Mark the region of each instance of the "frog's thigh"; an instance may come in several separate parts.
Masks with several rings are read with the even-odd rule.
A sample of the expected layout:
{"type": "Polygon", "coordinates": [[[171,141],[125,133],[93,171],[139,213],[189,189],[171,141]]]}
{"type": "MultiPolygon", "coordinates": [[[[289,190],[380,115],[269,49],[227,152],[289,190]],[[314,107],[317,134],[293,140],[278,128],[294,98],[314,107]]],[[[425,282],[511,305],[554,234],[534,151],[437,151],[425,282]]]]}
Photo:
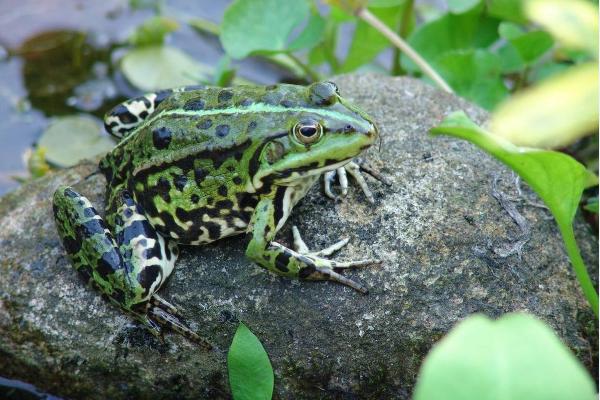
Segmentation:
{"type": "Polygon", "coordinates": [[[135,288],[137,294],[135,302],[146,302],[158,290],[172,272],[178,255],[178,249],[175,242],[167,240],[155,230],[146,217],[140,205],[135,202],[127,191],[123,191],[118,194],[120,198],[120,205],[117,209],[114,216],[115,226],[115,237],[118,248],[129,268],[131,286],[135,288]]]}
{"type": "Polygon", "coordinates": [[[124,308],[131,310],[136,304],[146,302],[154,291],[158,289],[171,271],[177,255],[174,245],[165,245],[164,239],[160,238],[145,219],[141,220],[132,209],[136,205],[124,203],[117,211],[115,217],[116,224],[114,236],[89,201],[83,196],[68,187],[61,187],[54,193],[54,213],[59,234],[73,266],[97,287],[104,294],[124,308]],[[143,239],[143,235],[152,232],[154,236],[143,239]],[[168,256],[159,260],[157,256],[164,256],[168,256]]]}
{"type": "Polygon", "coordinates": [[[53,199],[53,208],[57,229],[66,251],[74,268],[112,300],[125,307],[130,297],[124,289],[126,271],[123,258],[116,245],[113,235],[88,199],[68,187],[61,187],[56,190],[53,199]]]}

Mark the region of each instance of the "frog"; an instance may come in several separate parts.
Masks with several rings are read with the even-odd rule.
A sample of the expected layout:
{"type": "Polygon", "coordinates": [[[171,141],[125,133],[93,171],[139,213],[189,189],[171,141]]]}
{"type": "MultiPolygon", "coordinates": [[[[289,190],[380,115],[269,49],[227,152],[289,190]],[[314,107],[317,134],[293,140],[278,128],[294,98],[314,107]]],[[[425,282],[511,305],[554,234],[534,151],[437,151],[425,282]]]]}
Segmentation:
{"type": "Polygon", "coordinates": [[[320,251],[310,251],[295,225],[292,229],[293,249],[274,240],[294,207],[323,175],[326,195],[338,201],[348,193],[348,175],[355,178],[370,203],[375,203],[362,172],[388,184],[384,177],[359,156],[380,137],[373,118],[341,96],[338,87],[332,82],[324,81],[307,86],[287,84],[231,87],[190,86],[151,93],[122,102],[105,115],[104,128],[119,141],[100,161],[98,170],[106,179],[105,214],[103,218],[87,198],[69,186],[58,186],[53,197],[53,212],[59,236],[72,266],[108,300],[134,317],[159,338],[168,328],[210,348],[211,344],[191,329],[186,322],[182,311],[157,293],[172,273],[182,245],[205,245],[229,236],[247,234],[249,238],[245,253],[249,260],[278,275],[308,281],[333,281],[367,294],[367,287],[343,275],[344,269],[382,264],[377,258],[342,262],[327,258],[348,243],[347,237],[320,251]],[[332,188],[338,179],[342,193],[335,194],[332,188]]]}

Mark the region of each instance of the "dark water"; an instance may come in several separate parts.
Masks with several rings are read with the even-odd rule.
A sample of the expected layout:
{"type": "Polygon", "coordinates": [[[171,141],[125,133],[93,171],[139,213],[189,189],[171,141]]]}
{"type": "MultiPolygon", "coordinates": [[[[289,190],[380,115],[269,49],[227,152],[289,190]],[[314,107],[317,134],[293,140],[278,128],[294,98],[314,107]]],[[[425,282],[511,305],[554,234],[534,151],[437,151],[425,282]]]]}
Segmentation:
{"type": "Polygon", "coordinates": [[[7,379],[0,377],[0,398],[4,400],[62,400],[61,398],[45,393],[36,388],[35,386],[16,380],[7,379]]]}
{"type": "MultiPolygon", "coordinates": [[[[127,0],[86,1],[82,0],[0,0],[0,94],[0,195],[18,186],[15,176],[27,177],[24,154],[38,138],[52,117],[84,112],[100,117],[120,100],[139,94],[138,90],[130,86],[115,66],[121,45],[135,27],[154,14],[152,9],[131,9],[127,0]]],[[[183,22],[188,18],[197,17],[218,23],[229,1],[204,0],[200,1],[171,0],[163,2],[165,15],[180,21],[180,29],[169,37],[169,44],[182,49],[204,65],[215,66],[223,53],[217,38],[199,35],[183,22]]],[[[282,72],[257,60],[242,61],[239,69],[243,77],[258,83],[273,83],[282,79],[282,72]]],[[[138,0],[137,3],[150,3],[150,0],[138,0]]]]}

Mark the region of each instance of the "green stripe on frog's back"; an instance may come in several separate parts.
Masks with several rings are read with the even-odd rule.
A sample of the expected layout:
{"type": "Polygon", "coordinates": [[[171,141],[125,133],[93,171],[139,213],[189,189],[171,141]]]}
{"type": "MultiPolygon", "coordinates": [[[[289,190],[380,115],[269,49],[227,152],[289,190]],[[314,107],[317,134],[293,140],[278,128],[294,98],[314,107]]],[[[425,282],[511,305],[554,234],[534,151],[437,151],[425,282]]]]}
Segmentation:
{"type": "MultiPolygon", "coordinates": [[[[369,129],[364,120],[358,116],[355,118],[349,115],[330,110],[305,107],[287,107],[279,105],[273,105],[262,103],[254,103],[246,107],[234,107],[187,111],[182,109],[172,110],[164,110],[157,113],[140,124],[137,130],[140,131],[147,127],[157,120],[161,120],[168,116],[188,116],[198,118],[219,115],[240,115],[258,113],[264,114],[273,113],[308,113],[320,116],[333,118],[363,127],[366,131],[369,129]]],[[[129,135],[116,145],[117,147],[122,146],[135,135],[129,135]]]]}
{"type": "MultiPolygon", "coordinates": [[[[324,109],[321,104],[316,104],[307,87],[283,84],[269,86],[239,86],[232,88],[223,88],[209,87],[198,90],[176,90],[156,107],[155,111],[151,113],[137,125],[141,128],[148,125],[162,116],[179,113],[185,113],[199,118],[205,115],[248,113],[273,113],[289,112],[291,108],[315,111],[324,109]]],[[[358,120],[362,120],[361,112],[344,104],[346,110],[351,109],[355,112],[358,120]]]]}

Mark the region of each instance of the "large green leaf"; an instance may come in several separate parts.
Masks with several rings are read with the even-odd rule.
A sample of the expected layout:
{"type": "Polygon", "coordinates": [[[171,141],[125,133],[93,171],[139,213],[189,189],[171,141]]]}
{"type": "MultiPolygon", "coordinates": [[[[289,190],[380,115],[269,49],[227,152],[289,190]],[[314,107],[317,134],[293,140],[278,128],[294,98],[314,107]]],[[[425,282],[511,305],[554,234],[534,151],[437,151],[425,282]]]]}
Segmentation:
{"type": "Polygon", "coordinates": [[[439,73],[456,92],[458,94],[488,109],[492,108],[507,96],[508,91],[504,84],[501,76],[502,66],[500,58],[496,55],[486,50],[471,50],[448,51],[442,56],[437,59],[434,65],[439,73]]]}
{"type": "Polygon", "coordinates": [[[506,399],[521,400],[589,400],[596,399],[595,384],[585,369],[561,342],[547,325],[531,316],[524,314],[507,314],[495,322],[482,315],[472,316],[459,324],[433,348],[426,358],[419,375],[414,395],[414,400],[502,400],[506,399]]]}
{"type": "Polygon", "coordinates": [[[147,47],[137,48],[128,52],[121,61],[121,67],[124,74],[133,85],[144,91],[153,91],[168,88],[196,84],[200,81],[209,79],[211,71],[210,67],[200,64],[179,49],[167,46],[151,46],[147,47]]]}
{"type": "Polygon", "coordinates": [[[500,36],[506,39],[515,50],[524,65],[530,65],[536,61],[550,49],[553,45],[552,37],[546,32],[537,30],[526,32],[521,29],[518,25],[508,22],[502,22],[499,27],[499,32],[500,36]]]}
{"type": "Polygon", "coordinates": [[[301,49],[312,48],[324,40],[324,33],[326,22],[324,18],[316,11],[313,11],[310,16],[307,25],[300,34],[289,45],[287,51],[293,51],[301,49]]]}
{"type": "Polygon", "coordinates": [[[257,337],[241,322],[236,332],[229,350],[227,359],[229,376],[229,381],[234,400],[266,400],[271,399],[273,390],[274,378],[271,364],[267,354],[257,337]]]}
{"type": "Polygon", "coordinates": [[[524,0],[486,0],[488,13],[488,14],[494,17],[504,20],[511,21],[519,23],[523,23],[527,22],[524,13],[523,6],[524,0]]]}
{"type": "Polygon", "coordinates": [[[480,4],[482,0],[447,0],[448,8],[450,12],[457,14],[463,13],[472,9],[480,4]]]}
{"type": "Polygon", "coordinates": [[[76,115],[56,118],[44,132],[38,141],[38,147],[45,149],[45,156],[48,161],[56,166],[65,167],[73,166],[81,160],[93,157],[111,150],[115,144],[108,136],[101,134],[100,122],[91,117],[76,115]]]}
{"type": "Polygon", "coordinates": [[[552,151],[519,147],[497,136],[493,135],[474,124],[462,111],[451,114],[439,125],[431,130],[432,134],[444,134],[470,141],[510,167],[520,175],[540,197],[548,207],[557,221],[565,242],[567,252],[583,291],[595,314],[598,315],[598,296],[590,279],[576,244],[572,228],[572,222],[575,215],[584,189],[598,184],[598,179],[581,164],[571,157],[563,153],[552,151]]]}
{"type": "MultiPolygon", "coordinates": [[[[499,22],[482,14],[483,9],[480,4],[461,14],[446,13],[439,18],[430,21],[422,25],[411,34],[408,39],[409,44],[426,60],[435,65],[435,61],[449,52],[459,50],[466,50],[478,48],[484,48],[496,41],[498,37],[497,28],[499,22]]],[[[413,62],[403,55],[402,60],[402,65],[407,71],[415,72],[419,70],[413,62]]]]}
{"type": "Polygon", "coordinates": [[[290,40],[290,33],[309,17],[310,7],[307,0],[296,0],[292,1],[280,0],[235,0],[227,9],[224,14],[221,29],[220,39],[224,49],[232,58],[239,59],[257,52],[275,52],[286,51],[290,40]]]}
{"type": "MultiPolygon", "coordinates": [[[[390,41],[369,24],[362,19],[357,22],[354,34],[346,59],[339,72],[345,72],[352,71],[361,66],[369,62],[382,51],[390,46],[390,41]]],[[[397,31],[397,25],[404,9],[404,4],[392,7],[384,8],[374,8],[369,10],[373,14],[394,31],[397,31]]]]}

